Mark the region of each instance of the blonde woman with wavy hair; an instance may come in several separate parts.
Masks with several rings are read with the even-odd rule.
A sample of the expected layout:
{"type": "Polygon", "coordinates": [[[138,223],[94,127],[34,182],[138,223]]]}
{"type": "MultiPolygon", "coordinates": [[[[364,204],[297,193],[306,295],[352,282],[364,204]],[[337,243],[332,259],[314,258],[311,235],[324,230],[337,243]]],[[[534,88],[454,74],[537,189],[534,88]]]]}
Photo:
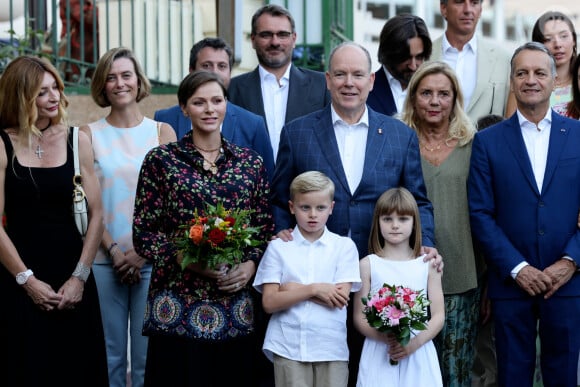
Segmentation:
{"type": "Polygon", "coordinates": [[[422,138],[417,126],[421,118],[417,116],[417,112],[414,107],[420,82],[427,76],[440,74],[446,77],[450,83],[450,91],[452,91],[454,96],[449,116],[446,118],[448,127],[445,141],[450,142],[456,140],[459,146],[463,146],[471,142],[476,131],[473,125],[464,110],[464,97],[457,77],[453,69],[445,63],[440,61],[435,61],[426,63],[422,65],[411,80],[408,89],[408,97],[405,99],[403,112],[400,117],[406,124],[415,130],[424,144],[426,139],[422,138]]]}
{"type": "Polygon", "coordinates": [[[54,124],[59,124],[66,120],[67,115],[65,110],[68,106],[68,100],[64,94],[64,84],[55,67],[49,62],[40,58],[29,56],[21,56],[11,62],[10,71],[4,70],[9,74],[4,78],[0,92],[0,100],[2,104],[0,108],[0,129],[17,128],[16,134],[21,143],[28,146],[34,152],[31,148],[34,143],[42,138],[42,132],[54,124]],[[37,105],[37,100],[43,87],[42,82],[45,73],[50,75],[54,80],[54,85],[60,96],[55,106],[55,113],[50,117],[39,117],[39,111],[37,105]]]}
{"type": "Polygon", "coordinates": [[[44,59],[30,56],[22,56],[15,59],[8,65],[0,78],[0,213],[5,213],[8,226],[0,228],[0,294],[4,295],[3,304],[7,311],[0,314],[0,356],[4,359],[0,367],[0,385],[29,387],[50,385],[108,387],[105,345],[96,284],[91,268],[103,231],[102,208],[99,184],[93,166],[94,160],[89,138],[85,133],[79,133],[78,150],[80,171],[89,209],[89,221],[87,233],[84,239],[77,230],[72,212],[73,178],[75,174],[71,132],[65,123],[67,102],[63,82],[54,66],[44,59]]]}
{"type": "Polygon", "coordinates": [[[422,168],[428,197],[434,206],[435,236],[437,247],[445,262],[443,282],[446,322],[435,341],[441,365],[444,385],[470,386],[470,373],[473,362],[479,312],[478,267],[472,241],[466,187],[470,161],[472,141],[476,131],[463,109],[463,95],[454,71],[446,63],[434,61],[423,64],[414,75],[410,81],[401,119],[416,131],[419,139],[422,168]]]}

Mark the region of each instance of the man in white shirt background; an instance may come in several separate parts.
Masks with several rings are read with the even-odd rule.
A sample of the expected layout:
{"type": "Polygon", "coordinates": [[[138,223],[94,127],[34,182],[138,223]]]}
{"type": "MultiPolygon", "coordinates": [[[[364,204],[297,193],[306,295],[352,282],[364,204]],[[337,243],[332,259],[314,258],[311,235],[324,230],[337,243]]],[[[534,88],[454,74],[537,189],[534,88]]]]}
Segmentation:
{"type": "Polygon", "coordinates": [[[509,89],[510,54],[498,45],[476,35],[477,25],[482,13],[482,0],[440,0],[440,13],[446,21],[446,28],[443,35],[433,41],[433,49],[431,60],[441,60],[447,63],[456,71],[465,98],[464,109],[474,124],[482,117],[489,114],[504,115],[509,89]]]}

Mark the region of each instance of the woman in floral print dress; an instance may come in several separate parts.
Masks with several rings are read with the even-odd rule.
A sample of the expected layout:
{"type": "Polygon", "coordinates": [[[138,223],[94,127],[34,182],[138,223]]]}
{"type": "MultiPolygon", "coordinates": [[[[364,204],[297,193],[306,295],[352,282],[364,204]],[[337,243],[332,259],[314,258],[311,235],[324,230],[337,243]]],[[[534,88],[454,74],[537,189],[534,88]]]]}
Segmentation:
{"type": "Polygon", "coordinates": [[[183,113],[191,119],[193,130],[177,142],[157,147],[148,153],[142,165],[136,195],[133,231],[134,245],[137,253],[151,261],[153,266],[147,300],[143,331],[149,338],[148,355],[145,376],[145,386],[207,386],[255,385],[255,354],[256,342],[254,314],[255,300],[250,292],[251,280],[273,230],[273,224],[270,210],[268,177],[261,158],[254,151],[236,146],[223,138],[219,132],[226,108],[226,90],[219,76],[203,71],[189,74],[182,82],[178,90],[178,99],[183,113]],[[230,270],[212,270],[197,264],[191,264],[183,271],[180,265],[181,257],[176,248],[175,237],[184,231],[179,228],[193,220],[195,210],[203,210],[208,202],[214,205],[223,201],[225,208],[252,209],[252,226],[261,227],[261,233],[257,239],[264,240],[263,246],[246,248],[242,263],[230,270]],[[211,372],[221,368],[224,372],[211,372]]]}

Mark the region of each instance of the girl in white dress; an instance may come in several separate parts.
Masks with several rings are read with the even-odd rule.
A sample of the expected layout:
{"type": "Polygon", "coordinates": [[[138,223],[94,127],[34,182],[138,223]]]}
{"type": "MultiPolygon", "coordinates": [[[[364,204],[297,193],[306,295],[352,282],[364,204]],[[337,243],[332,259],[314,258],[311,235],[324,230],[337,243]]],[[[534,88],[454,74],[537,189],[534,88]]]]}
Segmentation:
{"type": "Polygon", "coordinates": [[[369,255],[359,261],[362,286],[354,298],[354,325],[366,337],[360,360],[357,387],[391,387],[442,386],[442,379],[436,351],[432,340],[442,328],[444,321],[444,304],[440,272],[420,257],[421,243],[421,226],[417,204],[411,193],[404,188],[393,188],[383,193],[376,203],[369,241],[369,255]],[[363,312],[362,298],[377,291],[385,283],[392,285],[401,285],[417,290],[426,289],[430,305],[430,317],[426,330],[415,332],[408,344],[403,346],[395,340],[393,336],[382,333],[369,325],[363,312]],[[389,359],[398,361],[397,365],[390,365],[389,359]]]}

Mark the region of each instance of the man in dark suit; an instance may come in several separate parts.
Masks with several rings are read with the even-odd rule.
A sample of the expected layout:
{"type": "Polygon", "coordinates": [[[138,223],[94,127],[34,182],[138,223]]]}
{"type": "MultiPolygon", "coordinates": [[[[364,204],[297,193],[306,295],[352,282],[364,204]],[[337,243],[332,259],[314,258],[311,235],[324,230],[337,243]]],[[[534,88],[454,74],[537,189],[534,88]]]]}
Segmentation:
{"type": "MultiPolygon", "coordinates": [[[[389,188],[403,186],[413,194],[419,205],[423,234],[423,246],[434,246],[434,227],[432,206],[427,198],[421,166],[418,139],[414,131],[400,121],[374,111],[366,106],[367,95],[373,86],[374,75],[371,71],[371,60],[368,51],[358,44],[350,42],[337,46],[330,55],[326,81],[332,100],[331,104],[320,110],[288,123],[282,131],[278,156],[272,188],[273,196],[273,207],[277,232],[294,226],[288,207],[289,185],[294,177],[305,171],[318,170],[330,177],[335,183],[335,203],[333,213],[326,224],[329,230],[344,236],[350,236],[356,244],[361,258],[368,253],[368,241],[375,203],[379,196],[389,188]]],[[[352,325],[352,310],[348,315],[348,334],[350,354],[349,369],[349,386],[355,386],[359,359],[363,341],[352,325]]],[[[435,248],[426,248],[434,258],[437,254],[435,248]]],[[[356,302],[361,300],[350,300],[349,309],[356,302]]]]}
{"type": "Polygon", "coordinates": [[[236,104],[265,118],[275,158],[277,153],[280,133],[284,124],[294,119],[322,108],[330,101],[323,73],[297,67],[292,64],[292,55],[296,40],[295,24],[292,15],[284,8],[278,5],[270,4],[262,7],[252,16],[251,40],[258,59],[259,65],[254,71],[234,77],[231,81],[228,92],[230,100],[236,104]]]}
{"type": "MultiPolygon", "coordinates": [[[[262,156],[271,180],[274,168],[274,162],[273,153],[263,118],[240,107],[228,101],[225,115],[221,130],[224,137],[235,144],[252,149],[262,156]]],[[[233,51],[222,38],[205,38],[194,45],[190,52],[190,63],[189,68],[190,72],[198,70],[210,71],[219,74],[227,88],[229,84],[233,62],[233,51]]],[[[174,128],[179,139],[191,131],[191,121],[183,113],[179,104],[169,108],[156,111],[154,115],[155,120],[168,123],[174,128]]]]}
{"type": "Polygon", "coordinates": [[[406,95],[407,86],[411,77],[422,63],[430,58],[432,50],[432,45],[427,26],[421,17],[409,14],[401,14],[393,17],[386,22],[381,32],[378,53],[378,59],[382,66],[375,74],[375,80],[373,89],[369,94],[367,105],[376,111],[390,116],[401,112],[406,95]]]}
{"type": "Polygon", "coordinates": [[[473,142],[468,189],[472,231],[484,251],[489,273],[488,293],[491,298],[495,328],[499,386],[531,386],[533,382],[536,349],[535,342],[538,326],[541,345],[541,361],[544,386],[575,386],[580,344],[580,278],[576,273],[580,255],[580,230],[576,227],[580,198],[580,122],[560,116],[550,109],[550,96],[555,84],[555,61],[543,44],[527,43],[515,50],[511,62],[511,88],[517,100],[517,112],[510,118],[477,134],[473,142]]]}

